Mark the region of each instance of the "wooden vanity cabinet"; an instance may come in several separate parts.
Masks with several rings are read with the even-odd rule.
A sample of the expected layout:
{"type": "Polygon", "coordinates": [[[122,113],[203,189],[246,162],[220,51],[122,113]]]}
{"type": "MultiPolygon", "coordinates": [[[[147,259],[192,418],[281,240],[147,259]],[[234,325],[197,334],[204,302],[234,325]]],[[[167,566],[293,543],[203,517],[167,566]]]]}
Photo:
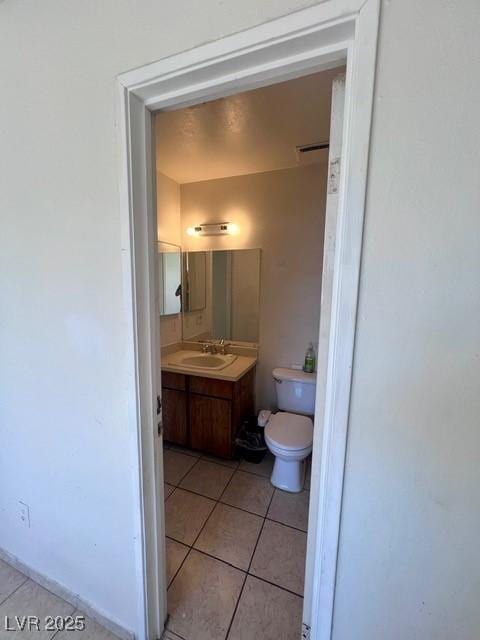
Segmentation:
{"type": "Polygon", "coordinates": [[[166,372],[162,374],[162,412],[164,435],[165,440],[181,446],[189,446],[188,435],[187,399],[186,384],[186,376],[179,374],[166,372]]]}
{"type": "Polygon", "coordinates": [[[164,437],[168,441],[212,454],[219,457],[232,458],[234,451],[234,444],[236,433],[243,420],[254,413],[254,399],[255,367],[236,382],[166,372],[162,372],[162,386],[164,437]]]}
{"type": "Polygon", "coordinates": [[[191,393],[189,398],[190,447],[221,457],[230,457],[232,453],[232,437],[235,438],[231,428],[232,422],[232,403],[228,400],[191,393]]]}

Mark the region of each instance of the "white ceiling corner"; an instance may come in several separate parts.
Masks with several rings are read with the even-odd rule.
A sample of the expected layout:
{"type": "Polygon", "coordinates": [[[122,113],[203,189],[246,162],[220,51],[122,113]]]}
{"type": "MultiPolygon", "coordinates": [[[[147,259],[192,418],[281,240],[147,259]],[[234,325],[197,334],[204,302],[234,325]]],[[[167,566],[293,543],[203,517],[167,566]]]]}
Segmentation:
{"type": "MultiPolygon", "coordinates": [[[[185,183],[297,167],[310,161],[305,158],[301,162],[296,151],[296,146],[328,141],[330,123],[331,81],[340,73],[338,68],[185,108],[157,113],[155,121],[157,170],[179,183],[185,183]]],[[[312,154],[311,161],[322,162],[323,153],[327,159],[328,151],[312,154]]]]}

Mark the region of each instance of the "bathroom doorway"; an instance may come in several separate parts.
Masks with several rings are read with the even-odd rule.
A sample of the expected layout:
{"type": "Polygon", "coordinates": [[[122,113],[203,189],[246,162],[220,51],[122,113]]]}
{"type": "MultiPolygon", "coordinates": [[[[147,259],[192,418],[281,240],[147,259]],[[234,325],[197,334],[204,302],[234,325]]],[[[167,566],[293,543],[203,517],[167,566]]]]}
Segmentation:
{"type": "Polygon", "coordinates": [[[343,65],[332,69],[178,109],[159,112],[154,117],[156,180],[158,299],[162,412],[167,584],[168,632],[183,639],[298,638],[302,624],[310,491],[312,432],[317,368],[304,373],[306,349],[312,344],[317,359],[321,304],[329,301],[335,216],[336,170],[340,156],[345,76],[343,65]],[[273,444],[264,433],[276,423],[287,431],[273,444]],[[327,187],[330,191],[330,221],[326,238],[327,187]],[[332,135],[332,103],[336,129],[332,135]]]}
{"type": "Polygon", "coordinates": [[[328,322],[323,323],[323,303],[319,343],[327,357],[319,360],[322,370],[317,377],[316,412],[323,424],[322,464],[318,457],[312,473],[312,489],[304,613],[302,626],[305,637],[330,638],[340,518],[354,339],[367,172],[379,7],[377,0],[356,1],[347,9],[342,0],[333,0],[123,74],[118,77],[121,148],[124,171],[121,182],[121,198],[124,241],[125,289],[128,304],[127,329],[132,342],[128,360],[133,382],[129,402],[138,484],[135,516],[140,534],[137,539],[137,562],[139,569],[139,610],[143,611],[144,637],[158,637],[162,632],[166,618],[166,595],[164,587],[164,552],[162,492],[157,481],[163,482],[163,466],[156,456],[159,450],[155,417],[157,378],[155,359],[159,353],[158,344],[155,264],[156,252],[153,242],[154,215],[152,179],[151,115],[154,110],[182,107],[338,66],[347,62],[345,105],[340,178],[332,186],[338,189],[338,218],[331,241],[335,247],[329,266],[332,276],[332,302],[328,322]]]}

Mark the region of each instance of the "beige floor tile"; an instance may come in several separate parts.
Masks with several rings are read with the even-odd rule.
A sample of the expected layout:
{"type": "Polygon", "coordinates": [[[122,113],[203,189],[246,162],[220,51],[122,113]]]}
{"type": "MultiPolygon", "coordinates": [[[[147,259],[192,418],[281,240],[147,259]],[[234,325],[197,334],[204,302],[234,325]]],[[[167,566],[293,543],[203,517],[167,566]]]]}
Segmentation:
{"type": "Polygon", "coordinates": [[[228,483],[234,472],[233,469],[204,460],[200,460],[191,470],[181,482],[179,486],[213,499],[218,499],[228,483]]]}
{"type": "Polygon", "coordinates": [[[198,549],[203,551],[246,571],[248,567],[264,520],[257,516],[223,504],[217,504],[213,512],[194,546],[198,549]]]}
{"type": "Polygon", "coordinates": [[[175,489],[175,487],[167,483],[164,483],[164,499],[166,500],[171,494],[175,489]]]}
{"type": "Polygon", "coordinates": [[[301,633],[301,627],[303,599],[279,588],[248,575],[228,638],[230,640],[299,640],[301,633]]]}
{"type": "Polygon", "coordinates": [[[304,532],[273,522],[266,520],[252,562],[250,573],[303,596],[305,568],[306,546],[307,536],[304,532]]]}
{"type": "Polygon", "coordinates": [[[192,550],[173,582],[168,591],[168,609],[170,617],[167,627],[187,640],[224,640],[244,581],[244,573],[219,561],[192,550]]]}
{"type": "Polygon", "coordinates": [[[188,545],[192,545],[208,517],[215,506],[215,502],[202,496],[196,495],[178,488],[165,503],[166,535],[178,541],[188,545]]]}
{"type": "Polygon", "coordinates": [[[189,551],[189,547],[169,538],[166,538],[166,549],[167,571],[167,584],[169,584],[175,575],[189,551]]]}
{"type": "MultiPolygon", "coordinates": [[[[0,621],[4,622],[7,615],[14,625],[15,616],[37,616],[40,620],[40,631],[34,630],[29,631],[25,629],[21,633],[22,640],[28,639],[45,640],[52,637],[56,630],[48,631],[45,628],[45,618],[48,616],[66,616],[72,614],[75,608],[71,605],[34,582],[28,579],[24,584],[17,589],[10,597],[6,599],[0,607],[0,621]]],[[[0,639],[4,640],[8,639],[11,640],[16,634],[11,631],[7,631],[3,623],[0,627],[0,639]]]]}
{"type": "Polygon", "coordinates": [[[85,616],[85,626],[84,630],[67,630],[61,631],[55,636],[55,640],[68,640],[68,638],[75,638],[76,635],[78,640],[118,640],[118,637],[101,625],[78,610],[76,610],[72,616],[85,616]]]}
{"type": "Polygon", "coordinates": [[[268,479],[245,472],[237,471],[231,481],[221,498],[221,501],[232,506],[236,506],[261,516],[265,516],[267,511],[270,500],[274,490],[268,479]]]}
{"type": "Polygon", "coordinates": [[[239,460],[234,460],[219,458],[208,454],[204,454],[201,459],[208,461],[213,462],[220,465],[229,467],[233,469],[237,469],[239,465],[239,460]]]}
{"type": "Polygon", "coordinates": [[[197,461],[197,458],[172,451],[171,449],[164,451],[163,455],[164,459],[164,481],[170,484],[177,486],[180,481],[184,477],[197,461]]]}
{"type": "Polygon", "coordinates": [[[298,493],[290,493],[276,489],[268,512],[267,517],[278,522],[307,531],[308,526],[309,492],[305,491],[298,493]]]}
{"type": "Polygon", "coordinates": [[[27,576],[17,570],[2,560],[0,560],[0,604],[23,583],[27,580],[27,576]]]}
{"type": "Polygon", "coordinates": [[[259,475],[265,477],[270,478],[273,470],[274,457],[269,451],[263,459],[259,464],[248,462],[243,460],[240,464],[239,469],[245,471],[259,475]]]}

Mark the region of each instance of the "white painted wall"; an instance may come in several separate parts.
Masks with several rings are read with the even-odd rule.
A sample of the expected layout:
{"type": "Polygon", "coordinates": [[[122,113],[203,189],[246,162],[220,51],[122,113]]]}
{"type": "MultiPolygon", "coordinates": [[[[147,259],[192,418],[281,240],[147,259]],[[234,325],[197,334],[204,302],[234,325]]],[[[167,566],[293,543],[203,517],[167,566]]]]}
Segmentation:
{"type": "MultiPolygon", "coordinates": [[[[167,2],[112,0],[75,2],[6,0],[0,4],[0,54],[4,100],[0,101],[0,223],[0,546],[89,601],[122,625],[136,630],[138,621],[133,543],[136,535],[133,512],[131,438],[127,426],[124,312],[118,203],[118,160],[115,125],[115,74],[313,3],[300,0],[187,1],[167,2]],[[16,512],[18,498],[31,505],[32,528],[23,529],[16,512]]],[[[335,640],[476,639],[480,628],[479,503],[480,302],[478,290],[480,221],[478,116],[480,96],[476,74],[480,60],[478,0],[457,3],[405,0],[383,2],[361,287],[334,632],[335,640]]]]}
{"type": "Polygon", "coordinates": [[[181,230],[180,207],[180,185],[169,177],[157,171],[156,176],[157,212],[157,232],[158,240],[181,246],[181,230]]]}
{"type": "Polygon", "coordinates": [[[302,364],[308,343],[318,339],[318,332],[326,187],[326,158],[323,164],[181,185],[182,244],[186,250],[250,248],[261,248],[259,363],[257,369],[257,406],[265,408],[275,407],[275,392],[271,373],[274,367],[302,364]],[[187,227],[215,221],[226,220],[238,224],[238,234],[234,236],[191,237],[186,234],[187,227]]]}
{"type": "Polygon", "coordinates": [[[478,545],[480,526],[480,319],[480,130],[479,41],[480,5],[476,0],[454,3],[406,1],[384,3],[382,14],[356,346],[334,623],[334,640],[478,640],[480,625],[480,556],[478,545]]]}
{"type": "Polygon", "coordinates": [[[129,629],[137,630],[138,620],[134,542],[139,534],[134,525],[132,436],[127,428],[127,405],[126,342],[119,204],[119,149],[115,119],[116,74],[311,4],[309,0],[248,0],[228,4],[222,0],[161,2],[122,0],[86,0],[76,3],[5,0],[0,3],[0,54],[3,98],[0,102],[0,300],[0,546],[95,605],[101,611],[129,629]],[[22,528],[16,506],[19,498],[31,505],[31,529],[22,528]]]}
{"type": "MultiPolygon", "coordinates": [[[[157,234],[158,240],[181,246],[180,192],[180,185],[167,176],[157,170],[156,175],[157,211],[157,234]]],[[[182,340],[182,323],[180,314],[173,314],[168,316],[161,316],[160,321],[160,334],[161,346],[177,343],[182,340]]]]}
{"type": "Polygon", "coordinates": [[[260,296],[261,252],[253,250],[236,252],[231,255],[231,333],[230,338],[235,341],[258,342],[259,332],[260,310],[259,311],[260,296]]]}

